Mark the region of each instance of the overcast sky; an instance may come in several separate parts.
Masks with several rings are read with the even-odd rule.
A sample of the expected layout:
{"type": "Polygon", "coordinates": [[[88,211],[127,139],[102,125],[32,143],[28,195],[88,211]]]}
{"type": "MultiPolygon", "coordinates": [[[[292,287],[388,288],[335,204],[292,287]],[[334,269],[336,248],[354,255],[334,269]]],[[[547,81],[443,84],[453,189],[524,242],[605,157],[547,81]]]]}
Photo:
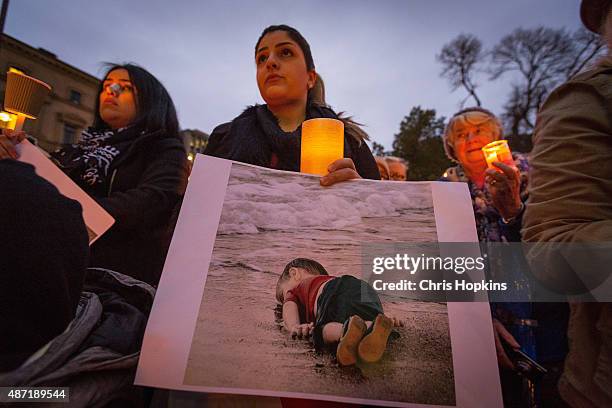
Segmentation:
{"type": "MultiPolygon", "coordinates": [[[[98,77],[102,74],[101,62],[135,62],[149,70],[164,83],[176,104],[182,128],[197,128],[209,133],[218,124],[229,121],[249,105],[262,102],[255,80],[254,45],[262,29],[271,24],[289,24],[298,29],[310,43],[317,71],[325,78],[327,102],[338,111],[346,111],[362,123],[372,139],[389,149],[402,119],[416,105],[436,109],[439,115],[448,116],[455,112],[466,93],[461,89],[451,93],[448,82],[439,76],[441,69],[435,58],[443,45],[461,33],[475,34],[488,49],[517,27],[532,28],[541,25],[574,29],[580,26],[578,0],[453,0],[337,1],[333,0],[289,1],[176,0],[172,1],[144,0],[119,1],[45,0],[11,0],[4,32],[35,47],[42,47],[54,53],[62,60],[98,77]]],[[[505,101],[512,78],[506,77],[492,84],[483,73],[478,92],[484,106],[499,114],[505,101]]]]}

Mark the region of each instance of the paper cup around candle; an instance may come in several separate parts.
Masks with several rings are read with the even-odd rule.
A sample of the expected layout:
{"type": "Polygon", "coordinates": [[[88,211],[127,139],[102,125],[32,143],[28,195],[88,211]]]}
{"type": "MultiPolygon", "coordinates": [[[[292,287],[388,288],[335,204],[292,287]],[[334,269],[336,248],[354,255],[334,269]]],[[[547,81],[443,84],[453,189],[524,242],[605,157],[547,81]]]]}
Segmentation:
{"type": "Polygon", "coordinates": [[[327,168],[333,162],[344,157],[344,125],[342,121],[335,119],[321,118],[304,121],[302,125],[301,140],[301,154],[300,171],[304,173],[314,174],[323,176],[328,174],[327,168]]]}
{"type": "Polygon", "coordinates": [[[508,144],[507,140],[497,140],[499,141],[492,142],[483,147],[482,150],[485,156],[488,168],[490,168],[498,170],[498,168],[493,165],[493,162],[501,162],[510,165],[514,165],[514,161],[510,150],[508,144]]]}
{"type": "Polygon", "coordinates": [[[36,119],[37,116],[51,90],[49,85],[35,78],[17,72],[9,71],[7,74],[7,79],[4,103],[5,110],[11,113],[24,116],[30,119],[36,119]]]}

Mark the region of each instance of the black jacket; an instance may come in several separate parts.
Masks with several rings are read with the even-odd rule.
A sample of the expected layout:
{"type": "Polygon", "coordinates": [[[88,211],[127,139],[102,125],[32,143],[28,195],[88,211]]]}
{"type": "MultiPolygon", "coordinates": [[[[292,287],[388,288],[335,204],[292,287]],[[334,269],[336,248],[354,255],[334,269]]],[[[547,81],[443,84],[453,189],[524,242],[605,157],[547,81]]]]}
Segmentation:
{"type": "MultiPolygon", "coordinates": [[[[246,109],[243,113],[232,121],[218,126],[213,130],[204,153],[213,156],[247,163],[265,167],[291,171],[299,171],[300,157],[301,126],[295,131],[291,133],[284,133],[278,125],[276,119],[265,105],[256,105],[246,109]]],[[[374,158],[367,144],[363,141],[359,142],[347,129],[345,133],[345,141],[344,156],[353,160],[357,171],[362,178],[380,180],[380,175],[374,158]]],[[[314,117],[338,117],[330,108],[324,106],[311,106],[307,112],[307,119],[314,117]]]]}
{"type": "MultiPolygon", "coordinates": [[[[69,387],[70,407],[142,407],[142,388],[133,386],[134,378],[146,325],[156,291],[151,286],[116,272],[94,268],[90,268],[82,272],[84,283],[74,318],[71,323],[47,343],[43,349],[30,353],[27,363],[10,371],[0,372],[0,386],[23,387],[27,386],[44,387],[69,387]]],[[[17,403],[9,406],[30,406],[57,407],[63,404],[43,403],[29,405],[17,403]]],[[[47,271],[41,270],[40,275],[47,271]]]]}
{"type": "Polygon", "coordinates": [[[79,174],[68,174],[71,178],[98,201],[101,206],[115,218],[115,225],[92,245],[90,263],[91,267],[100,267],[120,272],[156,286],[159,280],[171,238],[173,227],[171,220],[185,191],[188,174],[188,167],[186,155],[182,142],[173,138],[164,138],[162,130],[144,135],[136,139],[126,152],[113,161],[104,185],[105,194],[94,193],[89,185],[82,182],[79,174]]]}

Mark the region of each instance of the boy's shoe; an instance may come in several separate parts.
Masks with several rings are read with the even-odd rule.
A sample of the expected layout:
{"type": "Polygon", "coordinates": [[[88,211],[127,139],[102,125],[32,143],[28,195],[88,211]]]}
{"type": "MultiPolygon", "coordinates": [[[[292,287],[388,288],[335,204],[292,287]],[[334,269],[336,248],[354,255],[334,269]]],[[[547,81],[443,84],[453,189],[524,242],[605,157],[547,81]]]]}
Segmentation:
{"type": "Polygon", "coordinates": [[[371,327],[371,329],[363,338],[359,344],[358,349],[358,356],[361,361],[368,363],[373,363],[379,361],[382,357],[386,348],[388,339],[393,327],[393,321],[383,314],[379,314],[376,318],[371,327]]]}
{"type": "Polygon", "coordinates": [[[348,321],[344,323],[343,335],[340,339],[337,348],[336,356],[338,363],[342,366],[347,366],[354,365],[357,361],[357,348],[366,331],[367,327],[364,321],[361,317],[355,315],[350,317],[348,321]]]}

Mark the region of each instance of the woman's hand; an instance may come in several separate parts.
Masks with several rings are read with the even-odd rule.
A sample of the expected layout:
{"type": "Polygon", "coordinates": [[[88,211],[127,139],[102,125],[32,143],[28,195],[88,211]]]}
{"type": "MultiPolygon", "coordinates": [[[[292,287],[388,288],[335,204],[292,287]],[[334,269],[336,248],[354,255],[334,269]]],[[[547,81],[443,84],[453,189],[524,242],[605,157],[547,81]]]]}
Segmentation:
{"type": "Polygon", "coordinates": [[[323,186],[330,186],[336,183],[352,179],[358,179],[362,177],[357,173],[353,160],[349,158],[343,158],[335,161],[328,166],[328,170],[329,174],[320,178],[320,184],[323,186]]]}
{"type": "Polygon", "coordinates": [[[307,338],[313,333],[314,329],[314,324],[312,323],[304,323],[306,324],[301,324],[293,326],[293,327],[290,331],[290,336],[293,338],[307,338]]]}
{"type": "Polygon", "coordinates": [[[26,135],[24,131],[16,131],[8,129],[2,129],[2,131],[0,134],[0,159],[17,159],[18,155],[15,146],[25,139],[26,135]]]}
{"type": "Polygon", "coordinates": [[[520,349],[520,345],[510,333],[499,320],[493,318],[493,322],[494,336],[496,352],[498,360],[498,364],[502,367],[507,369],[514,370],[515,369],[514,365],[506,353],[502,344],[504,342],[509,345],[512,349],[520,349]]]}
{"type": "Polygon", "coordinates": [[[485,177],[492,200],[494,205],[504,219],[510,219],[517,216],[521,209],[522,203],[520,197],[520,174],[518,168],[499,162],[494,162],[493,165],[500,169],[502,172],[492,169],[487,169],[485,173],[485,177]]]}

